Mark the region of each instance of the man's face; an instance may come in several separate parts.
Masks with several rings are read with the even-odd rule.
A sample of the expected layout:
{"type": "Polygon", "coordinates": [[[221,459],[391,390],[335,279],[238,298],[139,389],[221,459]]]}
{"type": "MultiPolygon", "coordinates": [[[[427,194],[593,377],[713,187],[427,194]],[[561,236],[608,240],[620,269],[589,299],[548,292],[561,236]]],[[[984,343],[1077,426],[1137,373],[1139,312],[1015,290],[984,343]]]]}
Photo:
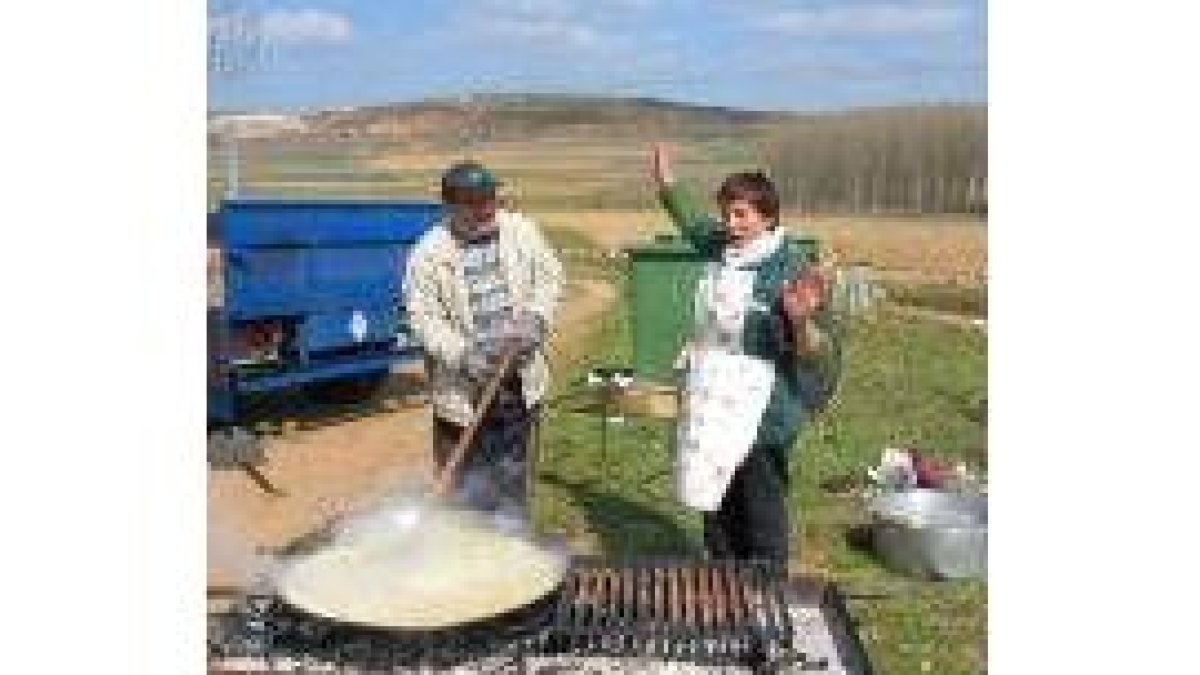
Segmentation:
{"type": "Polygon", "coordinates": [[[498,200],[494,194],[479,193],[459,195],[450,206],[455,223],[469,233],[486,230],[494,221],[498,206],[498,200]]]}
{"type": "Polygon", "coordinates": [[[772,222],[756,209],[754,205],[747,200],[737,199],[721,204],[722,215],[731,242],[736,248],[759,237],[768,230],[772,222]]]}

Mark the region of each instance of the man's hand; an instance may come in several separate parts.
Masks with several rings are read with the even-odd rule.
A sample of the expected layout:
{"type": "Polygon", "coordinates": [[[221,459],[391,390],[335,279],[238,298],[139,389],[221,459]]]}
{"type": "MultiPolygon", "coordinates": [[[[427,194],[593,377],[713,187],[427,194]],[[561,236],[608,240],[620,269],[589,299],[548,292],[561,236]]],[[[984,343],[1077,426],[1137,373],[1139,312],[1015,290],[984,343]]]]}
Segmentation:
{"type": "Polygon", "coordinates": [[[652,176],[654,181],[657,186],[662,187],[669,186],[675,182],[670,148],[664,142],[655,142],[652,147],[652,176]]]}
{"type": "Polygon", "coordinates": [[[463,357],[462,365],[464,373],[469,380],[476,384],[480,384],[488,380],[499,363],[491,352],[481,345],[473,345],[467,349],[463,357]]]}
{"type": "Polygon", "coordinates": [[[509,321],[505,333],[505,343],[514,347],[521,358],[528,358],[542,345],[546,337],[546,328],[544,320],[535,313],[526,311],[515,314],[509,321]]]}

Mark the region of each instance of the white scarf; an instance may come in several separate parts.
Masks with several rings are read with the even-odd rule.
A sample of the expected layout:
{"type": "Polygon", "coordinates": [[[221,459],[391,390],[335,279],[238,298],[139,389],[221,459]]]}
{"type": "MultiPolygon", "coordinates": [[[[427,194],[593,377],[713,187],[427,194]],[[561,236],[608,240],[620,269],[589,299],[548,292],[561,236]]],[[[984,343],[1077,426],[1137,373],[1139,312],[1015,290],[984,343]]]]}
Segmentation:
{"type": "Polygon", "coordinates": [[[779,248],[783,241],[783,230],[777,227],[773,230],[769,230],[738,248],[731,246],[725,246],[722,257],[722,264],[727,267],[744,268],[756,265],[771,255],[779,248]]]}
{"type": "Polygon", "coordinates": [[[723,253],[721,261],[712,263],[698,286],[696,299],[695,314],[697,318],[697,347],[721,348],[733,352],[741,352],[741,336],[746,314],[753,306],[753,287],[756,273],[752,268],[776,252],[783,242],[782,232],[777,229],[765,233],[738,249],[727,247],[723,253]]]}

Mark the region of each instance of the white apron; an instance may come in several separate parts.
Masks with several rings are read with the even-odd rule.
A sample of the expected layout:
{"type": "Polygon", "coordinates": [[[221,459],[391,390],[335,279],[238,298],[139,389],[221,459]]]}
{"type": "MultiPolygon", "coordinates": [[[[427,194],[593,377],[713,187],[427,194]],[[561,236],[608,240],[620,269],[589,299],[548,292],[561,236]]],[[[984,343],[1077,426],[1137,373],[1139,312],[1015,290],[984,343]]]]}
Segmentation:
{"type": "Polygon", "coordinates": [[[705,512],[716,511],[732,480],[733,473],[747,456],[754,442],[775,381],[774,363],[743,353],[741,337],[746,313],[770,309],[755,306],[752,295],[756,271],[742,268],[760,261],[774,252],[781,242],[781,232],[768,233],[748,246],[744,251],[731,251],[721,263],[711,263],[698,284],[695,300],[696,336],[687,353],[687,370],[677,433],[676,484],[679,498],[687,506],[705,512]]]}

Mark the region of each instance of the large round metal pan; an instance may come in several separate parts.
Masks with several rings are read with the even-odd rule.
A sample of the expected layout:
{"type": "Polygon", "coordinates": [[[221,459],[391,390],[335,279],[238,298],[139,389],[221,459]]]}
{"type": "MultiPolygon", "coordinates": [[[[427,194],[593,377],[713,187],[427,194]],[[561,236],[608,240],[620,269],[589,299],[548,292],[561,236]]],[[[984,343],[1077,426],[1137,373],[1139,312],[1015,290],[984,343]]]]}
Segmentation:
{"type": "Polygon", "coordinates": [[[450,513],[429,517],[420,532],[399,536],[385,531],[361,533],[345,542],[336,540],[319,549],[290,560],[276,581],[276,592],[286,605],[301,613],[346,626],[411,634],[432,634],[503,622],[540,612],[557,597],[567,571],[566,557],[549,551],[529,539],[495,530],[450,513]]]}

